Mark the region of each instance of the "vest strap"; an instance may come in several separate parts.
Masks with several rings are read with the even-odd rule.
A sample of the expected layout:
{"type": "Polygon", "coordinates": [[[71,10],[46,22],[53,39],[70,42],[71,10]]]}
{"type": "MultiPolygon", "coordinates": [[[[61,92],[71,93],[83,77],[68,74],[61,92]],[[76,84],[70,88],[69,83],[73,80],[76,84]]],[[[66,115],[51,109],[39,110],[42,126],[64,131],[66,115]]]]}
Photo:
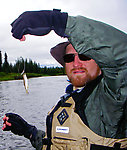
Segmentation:
{"type": "Polygon", "coordinates": [[[121,148],[120,149],[121,143],[115,143],[113,147],[110,147],[101,145],[91,144],[90,150],[126,150],[126,148],[121,148]]]}

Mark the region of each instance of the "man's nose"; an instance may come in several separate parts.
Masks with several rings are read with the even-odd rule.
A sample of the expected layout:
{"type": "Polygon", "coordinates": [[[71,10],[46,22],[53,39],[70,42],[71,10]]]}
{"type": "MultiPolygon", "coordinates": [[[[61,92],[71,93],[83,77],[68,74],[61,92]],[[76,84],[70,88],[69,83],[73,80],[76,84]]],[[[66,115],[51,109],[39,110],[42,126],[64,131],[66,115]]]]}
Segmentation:
{"type": "Polygon", "coordinates": [[[78,55],[75,55],[75,57],[73,63],[74,67],[77,67],[82,66],[81,60],[79,59],[78,55]]]}

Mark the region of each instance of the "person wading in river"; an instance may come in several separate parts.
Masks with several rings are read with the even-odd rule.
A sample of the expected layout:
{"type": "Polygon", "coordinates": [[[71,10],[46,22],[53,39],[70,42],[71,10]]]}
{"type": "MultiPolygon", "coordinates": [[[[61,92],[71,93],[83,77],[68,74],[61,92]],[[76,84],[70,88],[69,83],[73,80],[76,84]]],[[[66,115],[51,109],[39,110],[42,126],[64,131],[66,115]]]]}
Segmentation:
{"type": "Polygon", "coordinates": [[[12,23],[12,32],[14,37],[21,40],[25,39],[24,35],[28,34],[42,36],[47,34],[53,29],[57,35],[68,38],[68,42],[61,43],[51,49],[51,54],[61,65],[65,67],[66,72],[71,84],[66,89],[66,93],[57,104],[49,113],[46,120],[46,126],[47,124],[46,132],[39,130],[34,126],[27,123],[23,118],[16,114],[10,113],[5,114],[3,128],[4,131],[12,131],[14,134],[23,135],[30,140],[33,146],[37,149],[68,149],[94,150],[113,149],[127,149],[127,75],[127,35],[121,31],[118,30],[113,27],[98,21],[92,20],[82,16],[75,16],[77,17],[70,16],[66,13],[61,13],[60,10],[55,10],[51,11],[29,11],[22,14],[12,23]]]}

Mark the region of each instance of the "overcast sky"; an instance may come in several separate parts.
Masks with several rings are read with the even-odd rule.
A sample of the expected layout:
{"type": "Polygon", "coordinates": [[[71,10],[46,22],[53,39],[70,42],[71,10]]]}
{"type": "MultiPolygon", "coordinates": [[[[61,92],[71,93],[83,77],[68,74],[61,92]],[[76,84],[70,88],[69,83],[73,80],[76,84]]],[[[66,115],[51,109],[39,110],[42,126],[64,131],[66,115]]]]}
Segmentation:
{"type": "Polygon", "coordinates": [[[26,37],[26,41],[24,42],[20,42],[19,40],[15,39],[11,36],[11,28],[10,24],[22,13],[25,11],[32,10],[51,10],[54,8],[61,9],[63,13],[64,12],[68,12],[68,14],[74,16],[78,15],[82,15],[86,17],[104,22],[113,26],[127,33],[127,0],[1,0],[0,7],[0,51],[1,49],[3,56],[6,51],[8,55],[8,61],[14,63],[16,59],[20,57],[21,56],[24,58],[30,58],[38,63],[42,65],[58,65],[58,64],[51,56],[49,52],[50,48],[61,42],[66,41],[66,39],[64,39],[58,36],[53,32],[52,32],[46,36],[44,36],[40,37],[27,35],[26,37]]]}

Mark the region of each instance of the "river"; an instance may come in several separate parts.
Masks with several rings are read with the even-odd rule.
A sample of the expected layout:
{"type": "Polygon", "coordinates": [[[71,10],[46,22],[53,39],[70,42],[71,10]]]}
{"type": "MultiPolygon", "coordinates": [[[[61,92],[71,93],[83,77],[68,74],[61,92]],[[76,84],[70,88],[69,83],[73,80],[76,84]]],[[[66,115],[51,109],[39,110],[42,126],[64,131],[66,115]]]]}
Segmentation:
{"type": "Polygon", "coordinates": [[[39,129],[45,130],[45,122],[46,116],[48,112],[52,107],[58,101],[60,96],[64,94],[65,88],[67,85],[67,77],[65,76],[54,76],[52,77],[46,77],[34,78],[28,79],[29,85],[29,94],[26,93],[24,87],[23,82],[22,80],[8,81],[4,81],[0,82],[0,150],[35,150],[31,145],[30,141],[24,137],[12,134],[10,131],[2,131],[2,127],[3,121],[2,119],[5,113],[11,112],[16,113],[20,115],[29,123],[36,126],[39,129]]]}

